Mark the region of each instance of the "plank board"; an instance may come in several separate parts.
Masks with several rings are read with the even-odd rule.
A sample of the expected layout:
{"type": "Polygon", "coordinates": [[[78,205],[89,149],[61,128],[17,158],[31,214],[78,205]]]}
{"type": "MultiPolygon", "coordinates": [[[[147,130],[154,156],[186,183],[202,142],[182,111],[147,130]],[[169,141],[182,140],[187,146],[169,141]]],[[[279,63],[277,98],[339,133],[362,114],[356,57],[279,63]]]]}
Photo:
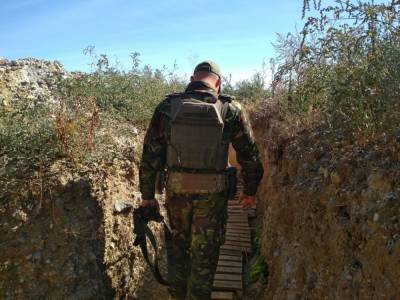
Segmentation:
{"type": "Polygon", "coordinates": [[[236,256],[242,255],[242,251],[240,250],[234,250],[224,249],[220,249],[220,254],[225,255],[238,255],[236,256]]]}
{"type": "Polygon", "coordinates": [[[214,279],[216,280],[233,281],[242,281],[242,275],[240,274],[232,274],[216,273],[214,279]]]}
{"type": "Polygon", "coordinates": [[[239,241],[246,242],[251,242],[251,238],[248,236],[244,234],[243,235],[235,234],[226,234],[225,236],[225,240],[239,241]]]}
{"type": "Polygon", "coordinates": [[[250,234],[250,228],[248,225],[246,228],[246,226],[230,224],[227,224],[226,229],[230,229],[239,231],[240,230],[250,234]]]}
{"type": "Polygon", "coordinates": [[[238,219],[243,220],[247,222],[248,220],[247,216],[243,213],[237,213],[233,214],[229,214],[228,216],[228,219],[238,219]]]}
{"type": "Polygon", "coordinates": [[[232,267],[226,267],[218,266],[216,272],[219,273],[237,274],[242,274],[242,268],[232,267]]]}
{"type": "Polygon", "coordinates": [[[242,219],[236,218],[228,218],[227,223],[230,224],[228,223],[241,224],[247,226],[248,226],[248,219],[246,218],[247,219],[241,218],[242,219]]]}
{"type": "Polygon", "coordinates": [[[215,280],[213,286],[216,289],[231,290],[233,291],[238,290],[242,290],[242,282],[240,281],[229,281],[215,280]]]}
{"type": "Polygon", "coordinates": [[[240,261],[241,263],[242,259],[242,256],[226,255],[220,255],[219,258],[219,260],[228,261],[240,261]]]}
{"type": "Polygon", "coordinates": [[[242,263],[240,260],[240,262],[224,261],[220,260],[218,263],[218,266],[222,266],[235,267],[239,267],[241,268],[242,267],[242,263]]]}
{"type": "Polygon", "coordinates": [[[250,253],[251,252],[251,248],[249,247],[245,247],[234,245],[225,245],[227,244],[223,245],[222,244],[221,249],[232,250],[234,250],[244,252],[250,253]]]}
{"type": "Polygon", "coordinates": [[[229,245],[238,246],[245,248],[251,248],[251,246],[250,242],[246,242],[238,241],[227,240],[225,243],[225,245],[229,245]]]}
{"type": "Polygon", "coordinates": [[[250,227],[242,225],[230,223],[231,224],[227,224],[227,229],[231,229],[240,230],[250,233],[250,227]]]}
{"type": "Polygon", "coordinates": [[[248,226],[247,228],[242,226],[232,225],[228,226],[226,228],[227,231],[231,230],[229,231],[241,231],[241,233],[246,234],[248,234],[250,237],[250,229],[248,226]]]}
{"type": "Polygon", "coordinates": [[[235,293],[231,292],[213,291],[211,297],[212,300],[233,300],[234,298],[234,294],[235,293]]]}
{"type": "Polygon", "coordinates": [[[251,238],[250,234],[245,231],[238,230],[232,229],[228,229],[225,233],[225,238],[229,237],[227,236],[234,237],[241,237],[251,239],[251,238]]]}
{"type": "Polygon", "coordinates": [[[225,242],[227,244],[231,244],[240,243],[242,245],[247,245],[251,246],[251,242],[250,239],[240,239],[236,237],[232,238],[228,237],[226,237],[225,242]]]}

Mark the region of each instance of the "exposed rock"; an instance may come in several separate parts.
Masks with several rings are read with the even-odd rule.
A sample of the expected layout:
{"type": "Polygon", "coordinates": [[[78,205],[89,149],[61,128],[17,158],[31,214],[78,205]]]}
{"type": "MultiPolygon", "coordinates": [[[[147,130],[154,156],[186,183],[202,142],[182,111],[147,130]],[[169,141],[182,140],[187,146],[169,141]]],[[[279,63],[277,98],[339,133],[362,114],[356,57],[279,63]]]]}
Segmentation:
{"type": "Polygon", "coordinates": [[[117,213],[125,213],[132,209],[134,207],[131,204],[123,202],[116,202],[114,205],[114,212],[117,213]]]}
{"type": "Polygon", "coordinates": [[[65,71],[62,65],[56,61],[52,62],[31,58],[25,58],[27,59],[10,60],[0,59],[0,105],[8,106],[15,101],[32,101],[34,105],[39,102],[53,103],[57,102],[57,96],[58,82],[62,79],[72,76],[69,72],[65,71]]]}
{"type": "Polygon", "coordinates": [[[26,222],[28,218],[26,213],[20,209],[18,209],[13,213],[13,217],[20,221],[26,222]]]}

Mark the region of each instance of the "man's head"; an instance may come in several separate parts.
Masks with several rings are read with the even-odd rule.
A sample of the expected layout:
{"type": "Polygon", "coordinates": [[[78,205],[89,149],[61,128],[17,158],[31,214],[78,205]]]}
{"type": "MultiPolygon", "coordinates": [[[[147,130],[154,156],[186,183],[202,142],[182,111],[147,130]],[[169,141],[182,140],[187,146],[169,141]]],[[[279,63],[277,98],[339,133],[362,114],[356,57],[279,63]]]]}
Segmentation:
{"type": "Polygon", "coordinates": [[[221,72],[219,67],[215,62],[209,61],[204,61],[199,64],[195,67],[193,75],[191,77],[191,81],[202,81],[208,83],[215,91],[219,93],[221,89],[221,72]]]}

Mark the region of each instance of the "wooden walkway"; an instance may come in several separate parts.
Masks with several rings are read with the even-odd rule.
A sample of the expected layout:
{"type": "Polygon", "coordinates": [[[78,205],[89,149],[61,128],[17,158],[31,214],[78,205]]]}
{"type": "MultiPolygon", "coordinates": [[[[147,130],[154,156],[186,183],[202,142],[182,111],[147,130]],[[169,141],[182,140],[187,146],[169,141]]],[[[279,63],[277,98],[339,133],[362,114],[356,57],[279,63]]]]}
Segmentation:
{"type": "Polygon", "coordinates": [[[238,188],[238,192],[234,199],[228,201],[228,217],[225,243],[221,246],[219,259],[213,287],[212,299],[224,300],[241,299],[243,288],[243,263],[246,258],[250,256],[251,252],[251,238],[250,229],[248,221],[248,217],[255,217],[255,209],[243,209],[239,202],[239,197],[242,187],[241,183],[239,181],[238,188]]]}

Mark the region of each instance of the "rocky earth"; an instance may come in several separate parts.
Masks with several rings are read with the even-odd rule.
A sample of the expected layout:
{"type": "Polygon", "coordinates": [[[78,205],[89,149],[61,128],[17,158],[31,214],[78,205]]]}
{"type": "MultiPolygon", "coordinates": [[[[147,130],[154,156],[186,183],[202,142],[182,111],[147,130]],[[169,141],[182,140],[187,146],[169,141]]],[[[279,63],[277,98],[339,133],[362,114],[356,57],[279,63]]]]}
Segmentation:
{"type": "MultiPolygon", "coordinates": [[[[137,164],[141,150],[143,136],[132,124],[126,123],[115,126],[107,124],[107,120],[102,120],[104,126],[97,133],[100,138],[107,138],[106,152],[115,158],[111,160],[96,160],[78,169],[71,168],[68,162],[62,159],[56,161],[44,172],[32,169],[32,176],[39,180],[32,181],[32,188],[18,193],[12,192],[5,198],[0,199],[0,299],[167,299],[166,290],[155,282],[137,247],[133,247],[133,231],[132,208],[138,205],[139,197],[137,183],[138,171],[137,164]]],[[[19,101],[24,101],[52,103],[57,101],[60,80],[72,75],[63,69],[60,63],[29,59],[10,61],[1,59],[0,64],[0,106],[5,107],[19,101]]],[[[161,229],[153,226],[154,230],[160,238],[161,229]]]]}
{"type": "Polygon", "coordinates": [[[14,101],[23,100],[27,100],[33,103],[41,102],[54,103],[57,99],[58,84],[60,79],[69,77],[71,74],[65,70],[61,64],[57,61],[53,61],[53,62],[30,58],[14,60],[9,60],[0,58],[0,104],[5,105],[9,105],[14,101]]]}
{"type": "Polygon", "coordinates": [[[259,191],[260,203],[258,209],[262,224],[262,244],[261,251],[268,263],[268,283],[262,299],[400,299],[400,138],[386,136],[377,141],[358,146],[352,141],[339,134],[331,135],[323,128],[302,132],[294,138],[285,137],[282,122],[278,121],[271,112],[255,121],[255,131],[263,156],[266,174],[259,191]]]}

